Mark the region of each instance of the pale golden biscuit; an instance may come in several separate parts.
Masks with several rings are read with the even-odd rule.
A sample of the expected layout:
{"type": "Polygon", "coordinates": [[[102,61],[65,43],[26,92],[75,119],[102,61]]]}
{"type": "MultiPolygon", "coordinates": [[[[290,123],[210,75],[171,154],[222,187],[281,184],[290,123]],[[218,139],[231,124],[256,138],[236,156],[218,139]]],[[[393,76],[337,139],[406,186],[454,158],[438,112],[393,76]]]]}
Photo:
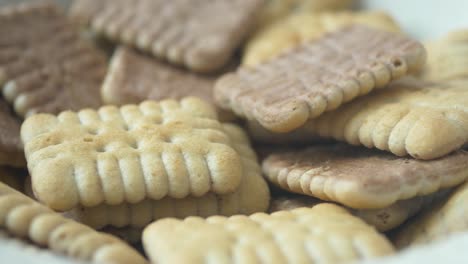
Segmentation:
{"type": "Polygon", "coordinates": [[[316,41],[326,33],[338,30],[341,28],[354,24],[361,24],[381,30],[392,32],[400,32],[399,26],[390,16],[383,12],[376,11],[354,12],[346,11],[344,12],[333,12],[294,14],[258,31],[249,39],[243,54],[242,63],[245,66],[254,66],[267,61],[277,56],[286,51],[306,42],[316,41]]]}
{"type": "Polygon", "coordinates": [[[23,145],[20,138],[20,129],[21,121],[13,114],[8,105],[3,98],[0,98],[0,165],[5,165],[17,167],[25,167],[26,165],[23,148],[23,145]]]}
{"type": "Polygon", "coordinates": [[[86,224],[95,228],[102,228],[106,226],[143,228],[148,224],[154,220],[169,217],[173,217],[182,218],[195,215],[205,217],[216,215],[221,215],[228,216],[238,214],[248,215],[257,212],[264,212],[268,209],[270,195],[268,187],[261,174],[261,170],[256,158],[255,154],[249,145],[248,139],[245,133],[238,126],[230,124],[223,124],[224,131],[228,134],[232,142],[234,142],[233,146],[242,158],[243,177],[242,182],[238,190],[231,194],[223,195],[218,195],[210,193],[200,197],[189,197],[181,199],[175,199],[167,197],[160,200],[151,200],[147,199],[136,204],[130,204],[126,203],[114,206],[102,205],[95,207],[80,207],[68,212],[69,216],[78,221],[86,224]]]}
{"type": "Polygon", "coordinates": [[[73,5],[71,11],[71,16],[85,24],[89,24],[93,30],[117,42],[127,44],[148,52],[159,58],[163,58],[174,64],[183,65],[194,71],[205,72],[217,70],[227,63],[244,38],[255,23],[255,13],[261,8],[262,0],[229,0],[217,1],[205,0],[201,1],[171,0],[137,0],[133,1],[121,0],[76,0],[73,5]]]}
{"type": "Polygon", "coordinates": [[[426,44],[426,47],[428,51],[428,60],[421,77],[427,80],[444,80],[458,78],[468,78],[468,29],[460,30],[451,32],[442,38],[426,44]]]}
{"type": "Polygon", "coordinates": [[[98,108],[101,104],[99,93],[99,88],[106,72],[107,65],[105,56],[89,42],[81,38],[76,26],[70,23],[62,12],[54,5],[49,2],[38,1],[33,3],[26,3],[10,6],[0,9],[0,35],[7,36],[0,40],[0,85],[5,99],[12,104],[16,113],[23,117],[40,112],[56,113],[66,110],[77,110],[88,107],[98,108]]]}
{"type": "Polygon", "coordinates": [[[146,263],[146,260],[133,249],[118,238],[102,233],[97,232],[86,226],[65,218],[0,182],[0,228],[17,237],[26,238],[35,244],[42,247],[46,247],[55,252],[79,259],[90,261],[94,263],[146,263]]]}
{"type": "Polygon", "coordinates": [[[138,105],[126,105],[119,108],[114,106],[105,106],[97,110],[86,109],[79,112],[63,112],[57,116],[42,114],[32,116],[23,123],[21,133],[35,196],[42,202],[56,210],[69,210],[80,204],[87,207],[103,204],[116,205],[126,202],[137,203],[147,198],[157,200],[167,197],[182,198],[190,195],[198,197],[210,192],[221,194],[231,193],[238,189],[242,176],[242,161],[238,154],[231,146],[232,142],[216,119],[216,112],[213,107],[200,99],[187,97],[181,100],[146,101],[138,105]]]}
{"type": "Polygon", "coordinates": [[[257,120],[263,127],[275,132],[289,132],[301,126],[309,120],[315,118],[328,111],[334,110],[343,104],[368,93],[374,89],[385,87],[389,82],[421,68],[425,60],[425,50],[421,44],[406,37],[361,26],[354,25],[326,35],[316,42],[307,43],[268,62],[253,68],[240,67],[236,72],[223,75],[216,83],[214,94],[217,104],[224,109],[231,110],[237,114],[250,120],[257,120]]]}
{"type": "Polygon", "coordinates": [[[398,248],[402,248],[415,245],[428,243],[445,238],[455,233],[462,232],[468,230],[468,183],[465,183],[456,189],[448,198],[440,202],[435,206],[426,210],[412,221],[411,221],[396,233],[394,240],[395,244],[398,248]]]}
{"type": "Polygon", "coordinates": [[[357,209],[380,209],[391,205],[400,200],[405,200],[439,191],[440,189],[452,187],[465,181],[468,177],[468,152],[460,150],[452,154],[437,160],[429,161],[401,158],[386,152],[341,144],[333,145],[320,145],[290,152],[280,152],[269,155],[262,163],[264,175],[271,183],[289,191],[316,197],[323,200],[332,201],[357,209]]]}
{"type": "MultiPolygon", "coordinates": [[[[421,210],[430,206],[436,201],[445,197],[449,192],[449,190],[443,190],[430,195],[420,196],[406,200],[399,201],[387,207],[380,209],[357,209],[347,208],[352,214],[362,219],[369,224],[376,227],[377,230],[381,232],[386,232],[399,226],[408,219],[415,215],[421,210]]],[[[269,210],[270,213],[285,210],[291,210],[302,207],[311,207],[324,202],[313,197],[302,195],[286,194],[272,198],[269,210]]]]}
{"type": "Polygon", "coordinates": [[[348,8],[354,0],[329,0],[325,1],[321,0],[268,0],[260,11],[257,21],[257,28],[261,29],[292,13],[308,13],[324,11],[338,10],[348,8]]]}
{"type": "Polygon", "coordinates": [[[344,105],[335,111],[326,113],[318,118],[308,122],[298,130],[311,131],[312,135],[344,141],[353,145],[363,145],[369,148],[376,148],[389,151],[398,156],[410,155],[415,158],[427,160],[442,157],[459,148],[468,142],[468,80],[458,80],[430,83],[411,78],[405,78],[404,80],[393,82],[388,88],[377,91],[344,105]]]}
{"type": "Polygon", "coordinates": [[[309,208],[301,208],[290,211],[277,212],[270,215],[262,213],[245,216],[240,215],[229,217],[215,216],[204,219],[197,217],[190,217],[183,220],[165,219],[154,222],[144,229],[143,236],[143,243],[145,251],[153,263],[296,263],[339,263],[362,259],[366,259],[394,253],[394,249],[387,239],[357,217],[353,216],[341,207],[331,204],[322,204],[309,208]]]}
{"type": "MultiPolygon", "coordinates": [[[[178,99],[188,96],[196,96],[210,103],[214,103],[213,94],[213,87],[217,75],[202,75],[189,72],[150,58],[136,52],[128,48],[119,47],[115,52],[112,58],[109,69],[102,87],[101,92],[104,103],[118,105],[137,103],[147,100],[178,99]]],[[[234,119],[234,114],[219,109],[220,120],[224,121],[234,119]]]]}

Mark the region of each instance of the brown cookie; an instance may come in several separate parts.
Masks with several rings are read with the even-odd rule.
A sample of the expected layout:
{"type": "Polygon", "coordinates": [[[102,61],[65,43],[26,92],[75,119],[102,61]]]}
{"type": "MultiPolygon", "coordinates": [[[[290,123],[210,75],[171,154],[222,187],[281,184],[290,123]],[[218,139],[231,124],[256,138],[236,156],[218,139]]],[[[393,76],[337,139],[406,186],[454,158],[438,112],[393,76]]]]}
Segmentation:
{"type": "Polygon", "coordinates": [[[85,24],[89,24],[93,30],[117,42],[124,43],[152,53],[155,57],[164,58],[172,63],[185,66],[194,71],[206,72],[219,69],[228,62],[234,52],[255,22],[255,14],[261,7],[262,0],[224,0],[220,1],[202,0],[197,1],[175,0],[138,0],[134,1],[120,0],[79,0],[74,2],[71,12],[71,16],[85,24]]]}
{"type": "Polygon", "coordinates": [[[344,103],[366,94],[374,89],[384,87],[391,81],[421,68],[425,61],[425,50],[421,44],[406,37],[392,33],[381,31],[363,26],[354,25],[325,35],[317,41],[306,43],[267,62],[251,68],[241,67],[234,73],[227,74],[220,78],[215,85],[215,99],[220,107],[233,111],[238,115],[248,119],[258,121],[263,127],[275,132],[289,132],[301,126],[309,120],[317,117],[327,111],[334,110],[344,103]]]}
{"type": "Polygon", "coordinates": [[[265,176],[272,183],[286,190],[319,198],[323,200],[332,201],[357,209],[380,209],[391,205],[398,201],[433,193],[443,188],[449,188],[461,183],[468,178],[468,152],[460,150],[437,160],[429,161],[401,158],[385,152],[342,144],[317,146],[293,152],[281,152],[272,154],[264,160],[262,165],[265,176]]]}
{"type": "MultiPolygon", "coordinates": [[[[180,99],[187,96],[195,96],[213,104],[213,88],[216,76],[202,75],[190,72],[147,57],[128,48],[120,47],[116,51],[112,57],[108,73],[103,84],[101,92],[103,101],[108,104],[122,105],[127,104],[139,103],[145,100],[180,99]]],[[[232,119],[234,118],[233,114],[226,111],[219,110],[221,120],[232,119]]]]}
{"type": "Polygon", "coordinates": [[[21,123],[19,119],[15,117],[7,104],[1,97],[0,100],[0,165],[7,165],[17,167],[22,167],[26,165],[23,149],[23,145],[20,138],[20,127],[21,123]]]}
{"type": "Polygon", "coordinates": [[[76,26],[70,23],[58,7],[50,3],[40,1],[31,3],[26,3],[10,6],[0,9],[0,35],[9,37],[0,39],[0,85],[3,85],[2,92],[7,101],[13,105],[16,112],[23,117],[39,112],[48,112],[55,113],[65,110],[76,110],[88,107],[98,107],[101,103],[99,92],[99,88],[104,78],[107,65],[105,56],[90,43],[81,38],[76,26]]]}

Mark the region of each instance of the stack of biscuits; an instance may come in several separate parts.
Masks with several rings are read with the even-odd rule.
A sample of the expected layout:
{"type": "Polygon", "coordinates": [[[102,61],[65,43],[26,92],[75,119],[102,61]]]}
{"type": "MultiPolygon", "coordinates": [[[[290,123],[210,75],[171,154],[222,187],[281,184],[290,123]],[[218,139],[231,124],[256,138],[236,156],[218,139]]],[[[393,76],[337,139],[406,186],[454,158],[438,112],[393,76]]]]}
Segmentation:
{"type": "Polygon", "coordinates": [[[76,260],[98,263],[344,263],[395,254],[414,245],[431,242],[468,229],[468,152],[463,149],[468,141],[468,30],[458,30],[430,43],[421,44],[403,31],[395,20],[383,11],[351,11],[352,0],[172,0],[74,0],[68,13],[52,2],[39,0],[0,7],[0,234],[0,239],[26,247],[33,245],[76,260]]]}

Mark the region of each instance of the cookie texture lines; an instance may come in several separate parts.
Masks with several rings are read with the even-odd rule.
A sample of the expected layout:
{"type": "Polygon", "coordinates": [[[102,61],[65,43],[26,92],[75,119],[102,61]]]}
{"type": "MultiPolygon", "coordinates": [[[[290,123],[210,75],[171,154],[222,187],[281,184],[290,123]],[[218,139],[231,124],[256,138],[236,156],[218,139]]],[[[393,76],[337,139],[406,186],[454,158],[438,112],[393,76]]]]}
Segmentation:
{"type": "Polygon", "coordinates": [[[169,217],[183,218],[196,215],[202,217],[206,217],[214,215],[223,215],[228,216],[238,214],[248,215],[257,212],[263,212],[267,210],[269,203],[270,193],[267,185],[261,174],[261,170],[255,154],[249,145],[248,139],[244,132],[240,127],[230,124],[223,124],[223,128],[226,134],[228,134],[233,144],[233,148],[238,152],[242,159],[243,174],[241,183],[238,189],[233,193],[221,195],[210,192],[200,197],[195,197],[191,196],[181,199],[176,199],[168,197],[158,200],[146,199],[138,203],[134,204],[125,203],[117,205],[99,205],[95,207],[80,207],[67,212],[72,218],[95,228],[101,228],[107,226],[122,227],[129,226],[138,228],[142,228],[154,220],[169,217]]]}
{"type": "Polygon", "coordinates": [[[409,78],[389,84],[388,89],[383,89],[358,99],[345,105],[334,111],[327,113],[315,120],[311,121],[303,127],[315,131],[322,137],[332,137],[337,140],[344,141],[354,145],[363,145],[369,148],[376,148],[389,151],[398,156],[410,155],[415,158],[427,160],[441,157],[463,146],[468,141],[468,107],[466,99],[468,95],[467,88],[468,82],[464,80],[445,82],[428,83],[409,78]]]}
{"type": "Polygon", "coordinates": [[[184,65],[193,70],[204,72],[212,71],[220,68],[227,62],[238,45],[246,35],[254,22],[254,13],[258,11],[263,1],[259,0],[210,1],[212,0],[197,1],[177,0],[169,2],[162,0],[157,1],[149,0],[140,0],[130,3],[126,1],[103,0],[98,3],[93,0],[79,0],[74,3],[71,13],[72,17],[90,25],[93,30],[106,36],[111,39],[135,46],[143,50],[150,52],[157,57],[164,58],[172,63],[184,65]]]}
{"type": "Polygon", "coordinates": [[[57,116],[42,114],[29,117],[22,126],[22,138],[25,143],[25,150],[35,195],[43,202],[55,210],[68,210],[80,204],[89,207],[104,203],[112,206],[123,202],[136,203],[146,198],[158,200],[168,196],[175,198],[182,198],[189,195],[201,196],[210,191],[217,193],[230,193],[237,189],[241,181],[242,171],[241,159],[236,151],[231,147],[232,143],[216,119],[216,112],[211,106],[197,98],[188,98],[180,101],[166,100],[159,103],[150,101],[144,102],[139,105],[127,105],[120,108],[109,106],[102,107],[97,111],[88,109],[77,112],[64,112],[57,116]]]}
{"type": "Polygon", "coordinates": [[[468,176],[466,169],[467,153],[463,151],[459,151],[439,160],[429,161],[423,161],[394,157],[390,154],[346,145],[337,145],[333,147],[325,146],[318,146],[295,152],[272,154],[264,160],[262,166],[265,177],[274,184],[282,188],[293,192],[317,197],[323,200],[334,201],[353,208],[362,209],[378,209],[390,206],[398,201],[432,193],[443,188],[448,188],[463,182],[468,176]]]}
{"type": "Polygon", "coordinates": [[[212,261],[230,263],[246,262],[253,263],[314,263],[325,262],[329,263],[369,258],[393,253],[393,249],[390,243],[372,228],[359,219],[352,216],[345,210],[335,205],[329,204],[323,204],[310,208],[303,208],[290,211],[277,212],[270,215],[260,213],[249,216],[234,216],[229,218],[216,216],[205,219],[190,217],[184,220],[164,219],[150,225],[144,230],[143,239],[145,250],[153,262],[162,263],[189,262],[194,263],[206,263],[212,261]],[[181,243],[179,238],[192,238],[181,243]],[[208,248],[202,241],[209,243],[208,248]]]}
{"type": "Polygon", "coordinates": [[[76,110],[87,107],[97,107],[101,104],[99,94],[99,88],[106,72],[106,64],[105,57],[95,47],[81,39],[74,25],[66,21],[65,15],[60,12],[56,6],[45,2],[38,2],[3,8],[0,12],[0,33],[8,37],[0,41],[0,85],[3,85],[2,91],[6,100],[13,104],[15,111],[21,116],[26,116],[39,112],[50,112],[55,113],[70,109],[76,110]]]}
{"type": "Polygon", "coordinates": [[[102,95],[104,102],[118,105],[130,103],[138,103],[146,99],[155,100],[160,100],[168,98],[179,99],[186,96],[196,96],[203,99],[208,102],[213,103],[212,91],[214,84],[214,78],[210,76],[204,76],[195,74],[157,61],[146,57],[127,48],[120,47],[114,54],[110,66],[109,72],[102,87],[102,95]]]}
{"type": "Polygon", "coordinates": [[[288,132],[301,126],[309,119],[318,117],[325,112],[336,109],[342,104],[362,95],[369,93],[372,89],[384,87],[387,83],[421,67],[425,60],[425,50],[421,44],[401,36],[360,26],[352,26],[327,35],[318,41],[304,44],[265,63],[253,68],[241,67],[237,72],[224,75],[215,83],[215,101],[223,108],[233,110],[237,115],[256,120],[267,129],[277,132],[288,132]]]}
{"type": "Polygon", "coordinates": [[[85,260],[89,260],[96,263],[147,263],[136,251],[132,249],[122,241],[112,236],[97,232],[90,228],[65,218],[16,191],[0,182],[0,227],[4,228],[10,233],[16,236],[29,239],[36,244],[40,246],[45,246],[56,252],[80,259],[85,260]]]}

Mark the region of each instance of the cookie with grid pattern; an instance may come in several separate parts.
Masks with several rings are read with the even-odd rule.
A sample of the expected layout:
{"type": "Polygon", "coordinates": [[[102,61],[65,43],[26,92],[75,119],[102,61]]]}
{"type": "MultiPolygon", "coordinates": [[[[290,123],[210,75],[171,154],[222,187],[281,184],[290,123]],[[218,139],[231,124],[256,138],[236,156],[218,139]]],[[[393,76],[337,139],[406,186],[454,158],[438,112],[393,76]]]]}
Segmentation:
{"type": "Polygon", "coordinates": [[[94,207],[79,207],[67,212],[68,216],[78,221],[97,229],[109,227],[110,226],[120,228],[130,227],[131,228],[143,228],[148,224],[155,220],[168,217],[184,218],[190,216],[197,216],[206,217],[214,215],[220,215],[229,216],[237,214],[242,214],[247,215],[258,212],[265,212],[268,208],[270,196],[269,190],[267,185],[261,174],[261,170],[257,160],[256,155],[250,147],[248,137],[239,126],[227,123],[222,125],[225,133],[229,135],[235,149],[242,158],[243,175],[241,184],[237,190],[232,194],[220,195],[210,192],[200,197],[188,197],[181,199],[176,199],[168,197],[158,200],[153,200],[147,199],[141,202],[134,204],[125,203],[113,206],[109,205],[101,205],[94,207]]]}
{"type": "Polygon", "coordinates": [[[371,258],[394,253],[393,247],[384,236],[360,219],[351,215],[345,209],[333,204],[320,204],[310,208],[301,208],[290,211],[277,212],[270,215],[262,213],[245,216],[241,215],[229,217],[215,216],[205,219],[198,217],[189,217],[183,220],[171,219],[165,219],[154,222],[145,228],[143,232],[143,243],[145,251],[153,263],[204,263],[209,262],[240,263],[339,263],[371,258]]]}
{"type": "Polygon", "coordinates": [[[95,263],[148,263],[143,257],[127,244],[119,239],[110,235],[98,232],[89,227],[65,218],[39,203],[20,193],[0,182],[0,228],[5,230],[9,233],[16,237],[29,239],[33,243],[39,246],[47,248],[57,253],[62,254],[78,259],[88,261],[95,263]]]}
{"type": "Polygon", "coordinates": [[[391,206],[395,202],[433,193],[445,188],[453,187],[464,182],[468,177],[468,152],[460,150],[445,157],[436,160],[426,161],[398,157],[386,152],[343,144],[319,145],[295,151],[272,153],[262,163],[263,172],[268,181],[284,190],[316,197],[323,200],[336,202],[357,209],[379,209],[391,206]]]}
{"type": "Polygon", "coordinates": [[[112,106],[105,106],[97,110],[86,109],[78,112],[66,111],[57,116],[46,114],[40,114],[29,117],[22,125],[21,133],[33,187],[34,193],[39,200],[55,210],[69,210],[79,205],[89,207],[101,204],[116,205],[123,203],[137,203],[147,198],[158,200],[165,197],[182,198],[192,195],[198,197],[210,192],[221,194],[231,193],[237,190],[242,178],[242,165],[240,155],[233,149],[231,140],[223,130],[221,123],[216,118],[216,111],[212,106],[197,98],[185,98],[181,100],[146,101],[138,105],[112,106]]]}
{"type": "Polygon", "coordinates": [[[148,52],[159,58],[163,58],[174,64],[183,65],[194,71],[203,72],[208,72],[217,70],[227,63],[255,22],[255,14],[260,8],[264,0],[224,0],[220,1],[206,0],[201,1],[181,0],[138,0],[130,2],[126,0],[76,0],[71,9],[71,16],[84,24],[90,25],[91,29],[114,41],[127,44],[148,52]]]}
{"type": "Polygon", "coordinates": [[[294,130],[306,123],[309,119],[313,119],[375,89],[385,87],[391,81],[397,79],[421,68],[425,60],[425,51],[423,46],[419,43],[406,37],[361,26],[354,25],[326,35],[317,41],[304,44],[265,63],[252,68],[240,67],[236,72],[223,75],[216,83],[214,92],[216,103],[222,108],[233,111],[238,115],[250,120],[255,120],[268,130],[284,133],[294,130]]]}
{"type": "Polygon", "coordinates": [[[81,38],[77,27],[71,23],[57,6],[49,2],[38,1],[8,6],[0,9],[0,34],[7,37],[0,39],[0,83],[4,97],[13,107],[16,113],[23,117],[40,112],[56,113],[66,110],[77,110],[88,107],[96,108],[101,105],[99,89],[106,72],[107,65],[105,56],[89,42],[81,38]]]}

